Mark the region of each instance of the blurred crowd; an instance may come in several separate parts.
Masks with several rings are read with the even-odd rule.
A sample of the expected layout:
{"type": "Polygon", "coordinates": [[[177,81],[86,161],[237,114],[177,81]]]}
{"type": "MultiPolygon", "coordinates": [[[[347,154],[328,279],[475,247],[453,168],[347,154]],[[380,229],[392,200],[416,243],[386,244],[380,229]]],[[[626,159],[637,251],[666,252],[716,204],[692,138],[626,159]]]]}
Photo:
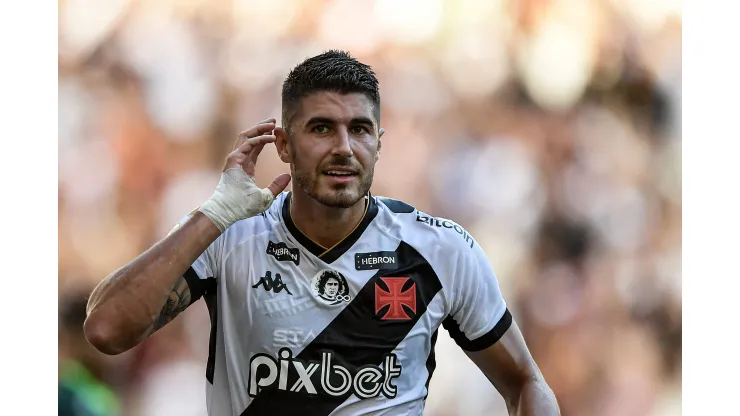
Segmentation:
{"type": "MultiPolygon", "coordinates": [[[[98,354],[87,345],[81,332],[86,294],[103,278],[163,237],[181,218],[209,197],[218,181],[222,163],[238,132],[267,117],[280,118],[280,85],[291,66],[326,49],[345,49],[374,68],[380,80],[384,144],[373,187],[374,194],[401,199],[428,213],[453,219],[467,228],[488,254],[511,310],[566,416],[681,415],[681,7],[678,0],[59,0],[59,345],[60,415],[205,416],[205,365],[210,321],[201,301],[133,351],[112,358],[98,354]]],[[[427,404],[427,415],[505,415],[505,405],[487,381],[442,330],[437,345],[438,363],[427,404]]],[[[263,186],[286,169],[270,146],[261,155],[257,177],[263,186]]]]}

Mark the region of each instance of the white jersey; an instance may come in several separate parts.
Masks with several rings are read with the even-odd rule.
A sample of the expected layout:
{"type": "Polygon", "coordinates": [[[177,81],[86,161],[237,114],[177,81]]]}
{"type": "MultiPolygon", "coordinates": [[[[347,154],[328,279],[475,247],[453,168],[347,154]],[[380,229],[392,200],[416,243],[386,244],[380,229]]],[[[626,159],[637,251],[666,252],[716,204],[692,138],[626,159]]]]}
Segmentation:
{"type": "Polygon", "coordinates": [[[197,260],[185,275],[194,298],[205,297],[211,317],[211,341],[206,373],[209,416],[256,415],[358,415],[363,414],[420,415],[423,411],[428,385],[435,367],[434,344],[441,324],[465,351],[478,351],[493,345],[509,327],[512,321],[492,269],[482,249],[462,227],[449,220],[431,217],[398,200],[367,196],[365,217],[351,234],[332,248],[323,248],[306,237],[290,219],[290,193],[282,193],[264,214],[238,222],[227,229],[197,260]]]}

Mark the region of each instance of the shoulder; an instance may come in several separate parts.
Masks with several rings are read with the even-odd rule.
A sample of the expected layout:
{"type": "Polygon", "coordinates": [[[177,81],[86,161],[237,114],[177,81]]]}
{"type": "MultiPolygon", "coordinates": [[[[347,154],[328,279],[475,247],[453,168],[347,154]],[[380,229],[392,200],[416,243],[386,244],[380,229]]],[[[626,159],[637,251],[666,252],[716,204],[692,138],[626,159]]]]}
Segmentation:
{"type": "Polygon", "coordinates": [[[405,241],[428,250],[434,248],[441,249],[448,253],[472,250],[477,244],[472,235],[463,227],[453,220],[428,214],[405,202],[395,199],[384,197],[376,197],[378,203],[388,220],[383,224],[390,233],[405,241]]]}
{"type": "Polygon", "coordinates": [[[463,288],[473,287],[481,279],[488,279],[491,273],[486,273],[485,269],[491,269],[488,259],[482,248],[465,228],[451,219],[431,215],[404,202],[387,198],[377,197],[381,219],[380,225],[390,236],[411,246],[432,268],[445,289],[454,297],[449,299],[456,299],[454,293],[463,288]]]}
{"type": "Polygon", "coordinates": [[[375,199],[387,209],[394,214],[410,214],[416,211],[415,207],[405,202],[396,199],[380,196],[376,196],[375,199]]]}

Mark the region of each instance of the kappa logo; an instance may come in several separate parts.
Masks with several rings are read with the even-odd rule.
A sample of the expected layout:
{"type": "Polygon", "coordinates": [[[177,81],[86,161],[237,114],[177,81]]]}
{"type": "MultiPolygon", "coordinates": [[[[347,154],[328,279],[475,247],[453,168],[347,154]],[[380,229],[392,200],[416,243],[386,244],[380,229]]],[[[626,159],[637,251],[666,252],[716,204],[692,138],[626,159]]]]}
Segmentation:
{"type": "Polygon", "coordinates": [[[361,399],[368,399],[382,395],[390,399],[396,398],[398,388],[392,382],[402,374],[402,368],[396,355],[392,353],[384,357],[382,366],[372,365],[361,366],[354,375],[347,367],[336,363],[336,354],[324,351],[320,362],[311,362],[295,359],[290,348],[282,348],[278,353],[278,360],[267,354],[255,354],[250,360],[249,368],[248,395],[254,399],[264,388],[276,388],[281,390],[310,395],[324,395],[340,397],[348,393],[354,394],[361,399]]]}
{"type": "Polygon", "coordinates": [[[404,307],[416,315],[417,298],[416,293],[416,285],[413,281],[406,290],[402,290],[410,280],[409,277],[381,277],[380,279],[386,286],[387,290],[382,287],[378,281],[375,285],[375,313],[379,314],[381,311],[386,310],[380,320],[408,320],[412,319],[407,313],[404,307]]]}
{"type": "Polygon", "coordinates": [[[267,292],[271,291],[275,293],[279,293],[284,290],[290,295],[292,295],[286,284],[282,280],[281,276],[278,272],[273,280],[272,273],[268,270],[262,278],[251,288],[257,288],[261,285],[267,292]]]}
{"type": "Polygon", "coordinates": [[[352,298],[349,293],[349,289],[346,278],[336,270],[326,269],[317,273],[312,280],[312,290],[315,296],[323,303],[327,305],[336,305],[345,302],[349,302],[352,298]]]}
{"type": "Polygon", "coordinates": [[[270,240],[266,249],[266,254],[271,255],[278,261],[292,261],[295,265],[299,265],[300,261],[300,253],[298,248],[292,248],[288,247],[286,243],[282,242],[278,243],[274,243],[270,240]]]}

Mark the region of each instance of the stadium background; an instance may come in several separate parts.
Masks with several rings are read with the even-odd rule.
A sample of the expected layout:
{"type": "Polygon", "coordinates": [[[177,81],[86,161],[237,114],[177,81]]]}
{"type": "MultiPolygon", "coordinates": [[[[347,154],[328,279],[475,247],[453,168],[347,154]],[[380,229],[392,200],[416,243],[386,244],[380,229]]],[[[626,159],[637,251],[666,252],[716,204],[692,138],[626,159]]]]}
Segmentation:
{"type": "MultiPolygon", "coordinates": [[[[205,415],[205,370],[209,325],[202,301],[138,348],[115,358],[89,351],[80,335],[81,294],[159,239],[184,215],[208,198],[218,180],[221,164],[237,133],[265,118],[280,116],[279,85],[289,69],[306,57],[330,48],[344,48],[374,67],[381,82],[382,124],[387,131],[372,192],[402,199],[431,214],[452,218],[466,227],[484,247],[498,275],[504,294],[545,376],[558,397],[564,415],[681,415],[681,6],[679,0],[259,0],[59,0],[59,219],[60,385],[85,394],[86,401],[101,408],[118,408],[123,416],[205,415]],[[91,373],[110,387],[110,395],[89,377],[91,373]]],[[[426,415],[505,415],[502,399],[441,330],[437,363],[426,415]]],[[[285,169],[270,146],[261,156],[257,179],[264,185],[285,169]]]]}

